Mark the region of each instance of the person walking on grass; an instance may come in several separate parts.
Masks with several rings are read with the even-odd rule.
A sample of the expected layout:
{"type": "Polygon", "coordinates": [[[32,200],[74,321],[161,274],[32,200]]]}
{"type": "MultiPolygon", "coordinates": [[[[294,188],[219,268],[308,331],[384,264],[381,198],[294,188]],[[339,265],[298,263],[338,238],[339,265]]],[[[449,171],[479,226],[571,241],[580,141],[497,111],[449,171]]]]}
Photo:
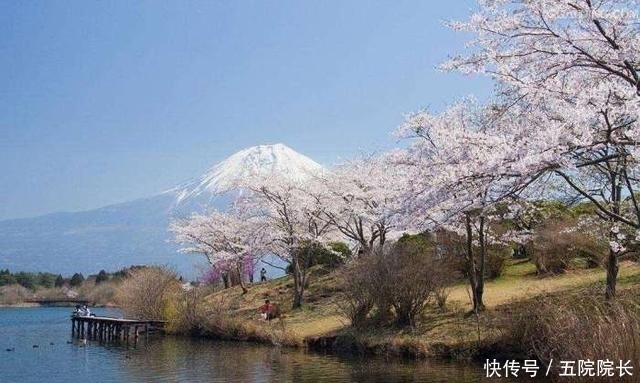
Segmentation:
{"type": "Polygon", "coordinates": [[[266,269],[263,267],[260,272],[260,278],[261,282],[263,282],[267,281],[266,273],[267,273],[266,269]]]}

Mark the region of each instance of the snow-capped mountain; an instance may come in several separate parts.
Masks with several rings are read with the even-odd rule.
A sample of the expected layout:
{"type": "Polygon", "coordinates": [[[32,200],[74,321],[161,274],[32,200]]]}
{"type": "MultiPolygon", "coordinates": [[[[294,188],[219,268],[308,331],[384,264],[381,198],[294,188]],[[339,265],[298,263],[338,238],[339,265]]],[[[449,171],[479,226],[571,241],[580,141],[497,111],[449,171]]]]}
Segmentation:
{"type": "Polygon", "coordinates": [[[76,272],[95,273],[102,269],[114,271],[127,266],[139,264],[152,264],[167,265],[188,276],[200,274],[197,269],[203,262],[203,257],[178,253],[167,229],[171,219],[209,208],[224,209],[233,196],[233,187],[249,177],[277,175],[301,181],[322,170],[322,166],[282,144],[254,146],[236,153],[216,165],[199,177],[154,196],[83,212],[57,213],[31,218],[0,221],[0,269],[8,268],[12,271],[47,271],[69,275],[76,272]]]}
{"type": "Polygon", "coordinates": [[[211,168],[199,178],[186,183],[169,191],[176,194],[176,207],[190,205],[190,201],[201,201],[208,198],[210,202],[218,196],[222,196],[235,189],[247,179],[254,177],[282,176],[295,181],[303,181],[316,174],[323,171],[323,167],[308,157],[297,152],[283,144],[279,143],[274,145],[261,145],[252,147],[239,151],[211,168]]]}

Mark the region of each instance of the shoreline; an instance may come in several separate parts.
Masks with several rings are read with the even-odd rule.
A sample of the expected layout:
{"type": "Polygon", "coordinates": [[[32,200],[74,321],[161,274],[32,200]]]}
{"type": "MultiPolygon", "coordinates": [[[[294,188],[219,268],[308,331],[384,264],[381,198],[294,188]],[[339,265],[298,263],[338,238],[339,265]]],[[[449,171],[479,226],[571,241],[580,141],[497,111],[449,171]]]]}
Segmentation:
{"type": "Polygon", "coordinates": [[[310,338],[305,340],[305,348],[317,352],[322,352],[341,355],[358,356],[379,356],[413,360],[460,361],[481,362],[488,358],[494,358],[500,360],[517,360],[531,359],[519,347],[497,339],[486,339],[480,342],[464,342],[453,344],[441,342],[435,342],[424,347],[420,347],[410,342],[399,342],[395,339],[388,342],[369,343],[356,335],[345,333],[340,333],[310,338]]]}
{"type": "Polygon", "coordinates": [[[208,333],[198,334],[193,334],[186,332],[167,332],[171,336],[184,337],[214,341],[224,341],[300,349],[317,353],[355,357],[376,357],[395,358],[403,360],[413,360],[456,361],[474,363],[482,362],[488,358],[494,358],[500,360],[516,360],[533,359],[517,345],[505,339],[495,338],[484,338],[479,341],[462,341],[455,343],[440,341],[418,344],[414,340],[404,340],[400,337],[391,337],[384,341],[370,341],[378,335],[375,331],[357,333],[350,328],[346,328],[339,331],[317,336],[312,336],[301,339],[273,339],[273,334],[238,334],[230,335],[212,334],[208,333]]]}
{"type": "MultiPolygon", "coordinates": [[[[74,308],[76,304],[75,303],[63,304],[45,304],[30,302],[21,302],[13,304],[0,304],[0,308],[23,308],[46,307],[57,307],[74,308]]],[[[114,304],[97,304],[89,306],[92,308],[119,308],[119,306],[114,304]]]]}
{"type": "Polygon", "coordinates": [[[21,302],[20,303],[10,304],[0,304],[0,308],[27,308],[38,307],[42,307],[42,305],[37,303],[21,302]]]}
{"type": "MultiPolygon", "coordinates": [[[[360,329],[353,328],[339,310],[340,299],[343,293],[333,273],[315,272],[307,291],[307,301],[302,309],[288,310],[292,281],[288,276],[253,286],[244,295],[238,287],[213,292],[202,301],[204,307],[216,307],[215,313],[193,328],[181,327],[169,332],[178,335],[302,348],[320,352],[360,356],[371,355],[412,359],[455,360],[481,361],[487,358],[524,360],[534,358],[524,344],[520,344],[520,325],[528,322],[533,307],[542,300],[557,298],[564,302],[568,294],[580,299],[569,298],[570,303],[589,296],[599,302],[601,284],[605,277],[604,269],[572,270],[564,274],[541,277],[535,274],[534,265],[517,263],[509,266],[501,278],[487,282],[485,297],[487,310],[477,317],[468,315],[470,307],[464,284],[451,287],[446,311],[434,306],[427,309],[418,324],[412,327],[397,327],[385,325],[360,329]],[[269,322],[256,320],[260,303],[267,298],[283,307],[283,315],[269,322]]],[[[634,278],[640,277],[640,265],[627,262],[621,264],[620,273],[623,282],[619,284],[620,296],[634,296],[634,278]]]]}

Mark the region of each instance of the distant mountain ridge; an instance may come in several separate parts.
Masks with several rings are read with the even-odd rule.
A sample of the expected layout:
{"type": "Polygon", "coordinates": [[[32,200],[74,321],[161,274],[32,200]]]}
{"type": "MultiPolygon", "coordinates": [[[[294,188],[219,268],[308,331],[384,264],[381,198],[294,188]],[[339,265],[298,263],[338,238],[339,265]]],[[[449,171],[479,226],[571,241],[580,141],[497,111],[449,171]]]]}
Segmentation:
{"type": "Polygon", "coordinates": [[[295,180],[303,180],[324,168],[319,164],[283,144],[254,146],[237,152],[211,168],[199,177],[154,196],[86,211],[69,213],[54,213],[32,218],[13,219],[0,221],[0,269],[8,268],[13,271],[46,271],[68,275],[76,272],[95,273],[102,269],[113,271],[132,265],[143,264],[167,265],[182,274],[192,277],[198,274],[205,258],[178,253],[178,246],[171,242],[171,236],[167,229],[171,219],[210,208],[225,209],[232,198],[233,186],[244,178],[256,175],[282,174],[295,180]]]}

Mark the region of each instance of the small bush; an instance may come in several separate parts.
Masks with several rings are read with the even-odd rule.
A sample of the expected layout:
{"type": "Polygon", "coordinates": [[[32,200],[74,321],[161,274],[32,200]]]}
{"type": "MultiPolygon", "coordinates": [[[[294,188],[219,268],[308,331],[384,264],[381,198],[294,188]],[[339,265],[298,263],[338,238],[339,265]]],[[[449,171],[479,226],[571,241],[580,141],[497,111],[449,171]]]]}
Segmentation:
{"type": "Polygon", "coordinates": [[[445,286],[441,286],[435,289],[434,290],[434,295],[436,302],[437,306],[443,311],[446,311],[447,307],[446,303],[449,295],[449,289],[445,286]]]}
{"type": "Polygon", "coordinates": [[[485,261],[485,278],[489,279],[493,279],[497,278],[502,275],[504,271],[506,266],[506,262],[509,257],[511,250],[510,248],[502,246],[490,246],[487,250],[487,255],[485,261]]]}
{"type": "Polygon", "coordinates": [[[187,291],[183,291],[176,295],[177,301],[172,317],[168,318],[168,322],[167,328],[169,331],[196,336],[201,335],[205,332],[205,328],[204,324],[206,320],[207,314],[206,308],[204,301],[205,291],[211,290],[206,286],[200,286],[187,291]]]}
{"type": "Polygon", "coordinates": [[[176,294],[180,292],[181,288],[175,273],[163,267],[145,267],[131,270],[128,276],[121,284],[117,295],[117,301],[124,312],[128,317],[140,319],[165,319],[172,308],[170,306],[172,301],[176,294]]]}
{"type": "Polygon", "coordinates": [[[597,232],[599,228],[584,223],[580,223],[574,219],[566,218],[562,219],[551,219],[544,223],[537,231],[532,244],[532,261],[536,266],[537,274],[557,274],[565,272],[571,265],[572,260],[578,258],[585,259],[587,266],[591,268],[600,265],[608,249],[606,234],[597,232]]]}
{"type": "Polygon", "coordinates": [[[342,269],[339,278],[339,282],[342,288],[345,292],[345,299],[341,302],[345,302],[340,305],[340,309],[347,318],[351,321],[351,325],[355,327],[362,327],[366,325],[368,316],[374,305],[375,301],[374,296],[375,291],[371,287],[371,279],[369,273],[370,271],[369,266],[363,259],[359,259],[342,269]]]}
{"type": "Polygon", "coordinates": [[[428,298],[433,294],[438,277],[433,272],[437,269],[436,260],[423,253],[424,248],[416,243],[398,242],[392,251],[388,254],[381,253],[381,262],[390,272],[385,287],[391,291],[392,299],[391,303],[396,315],[396,323],[400,325],[414,325],[416,320],[423,312],[426,306],[428,298]]]}
{"type": "Polygon", "coordinates": [[[38,298],[45,299],[60,299],[67,298],[61,288],[47,288],[45,289],[38,289],[36,293],[35,294],[38,298]]]}
{"type": "Polygon", "coordinates": [[[0,303],[3,304],[11,305],[23,302],[27,299],[33,296],[33,293],[28,289],[21,285],[16,284],[9,285],[0,287],[0,303]]]}
{"type": "MultiPolygon", "coordinates": [[[[277,320],[268,322],[256,319],[248,320],[233,315],[229,303],[224,301],[224,296],[220,295],[211,297],[211,287],[200,287],[182,293],[177,299],[179,303],[175,307],[166,329],[174,333],[225,340],[243,340],[280,345],[297,345],[295,334],[289,333],[283,320],[277,320]]],[[[275,304],[275,315],[279,316],[279,305],[275,304]]]]}
{"type": "MultiPolygon", "coordinates": [[[[352,255],[348,245],[342,242],[334,242],[325,247],[319,243],[305,244],[301,245],[295,250],[298,254],[297,256],[307,268],[318,265],[322,265],[329,269],[334,269],[344,264],[345,260],[349,259],[352,255]]],[[[286,269],[287,274],[291,274],[293,271],[293,266],[289,265],[286,269]]]]}
{"type": "Polygon", "coordinates": [[[86,299],[95,304],[100,305],[110,305],[116,302],[118,292],[118,288],[115,284],[111,283],[103,282],[104,283],[97,284],[85,294],[86,299]]]}
{"type": "Polygon", "coordinates": [[[562,273],[569,267],[571,259],[575,256],[572,251],[574,239],[573,229],[570,229],[566,220],[549,220],[537,231],[533,243],[532,260],[535,265],[538,274],[555,274],[562,273]]]}
{"type": "MultiPolygon", "coordinates": [[[[435,233],[435,240],[441,256],[447,259],[448,267],[455,271],[457,278],[464,277],[468,277],[469,269],[469,265],[466,256],[466,239],[456,233],[440,230],[435,233]]],[[[506,262],[509,258],[513,250],[510,247],[501,245],[488,245],[485,261],[485,278],[490,279],[495,279],[502,275],[506,266],[506,262]]],[[[476,246],[473,249],[478,268],[480,259],[480,248],[476,246]]]]}

